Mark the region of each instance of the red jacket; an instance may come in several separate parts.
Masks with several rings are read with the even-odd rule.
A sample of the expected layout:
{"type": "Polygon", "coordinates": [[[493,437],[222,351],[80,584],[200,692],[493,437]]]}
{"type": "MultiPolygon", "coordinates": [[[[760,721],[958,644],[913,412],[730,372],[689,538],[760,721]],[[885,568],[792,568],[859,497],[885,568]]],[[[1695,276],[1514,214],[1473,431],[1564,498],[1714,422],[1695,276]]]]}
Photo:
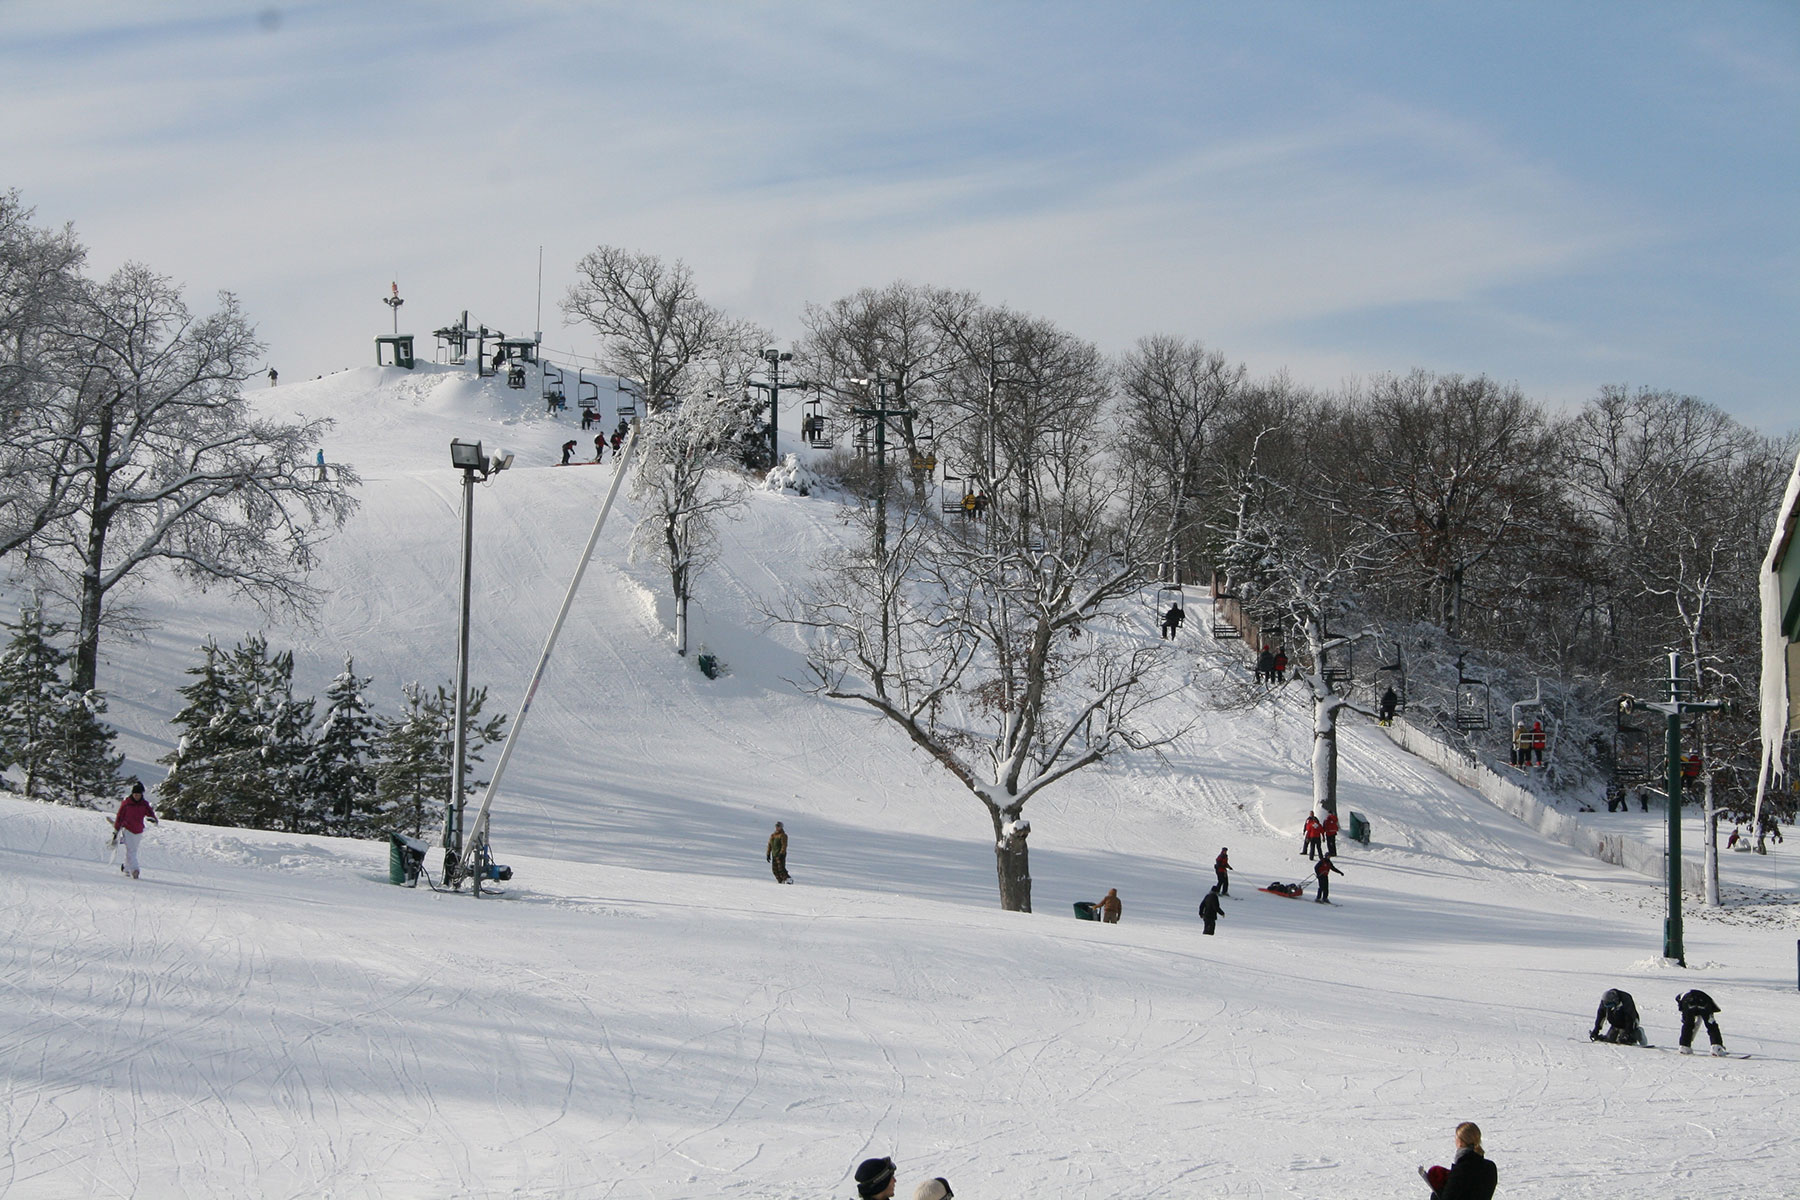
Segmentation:
{"type": "Polygon", "coordinates": [[[1316,818],[1309,817],[1305,823],[1303,830],[1304,838],[1311,839],[1321,836],[1323,828],[1316,818]]]}
{"type": "Polygon", "coordinates": [[[143,834],[146,819],[155,822],[157,818],[151,806],[145,798],[134,793],[123,801],[115,817],[114,826],[115,830],[121,829],[137,834],[143,834]]]}
{"type": "Polygon", "coordinates": [[[1215,869],[1218,871],[1224,871],[1232,869],[1229,864],[1227,854],[1222,852],[1215,860],[1215,869]]]}
{"type": "Polygon", "coordinates": [[[1336,834],[1339,830],[1340,826],[1336,814],[1328,812],[1322,826],[1324,834],[1328,836],[1336,834]]]}

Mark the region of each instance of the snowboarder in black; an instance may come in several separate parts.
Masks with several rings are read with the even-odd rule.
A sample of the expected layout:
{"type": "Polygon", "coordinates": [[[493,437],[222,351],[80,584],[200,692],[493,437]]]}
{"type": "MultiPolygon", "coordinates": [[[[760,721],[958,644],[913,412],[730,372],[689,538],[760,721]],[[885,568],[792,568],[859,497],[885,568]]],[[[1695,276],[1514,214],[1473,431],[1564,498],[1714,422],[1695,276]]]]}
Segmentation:
{"type": "Polygon", "coordinates": [[[1603,1041],[1621,1044],[1648,1045],[1633,998],[1629,993],[1619,989],[1608,989],[1603,995],[1597,1009],[1593,1028],[1590,1032],[1590,1040],[1603,1041]],[[1606,1033],[1600,1032],[1603,1024],[1607,1025],[1606,1033]]]}
{"type": "Polygon", "coordinates": [[[1384,692],[1379,703],[1379,722],[1384,725],[1391,725],[1397,709],[1398,698],[1394,689],[1390,686],[1384,692]]]}
{"type": "Polygon", "coordinates": [[[576,440],[572,439],[562,445],[561,465],[568,465],[572,455],[577,445],[576,440]]]}
{"type": "Polygon", "coordinates": [[[1222,896],[1229,895],[1229,881],[1228,874],[1232,869],[1228,859],[1228,849],[1223,847],[1215,860],[1215,871],[1217,878],[1216,890],[1222,896]]]}
{"type": "Polygon", "coordinates": [[[1215,923],[1221,915],[1220,892],[1216,885],[1208,893],[1199,904],[1198,914],[1204,921],[1203,934],[1212,936],[1215,931],[1215,923]]]}
{"type": "Polygon", "coordinates": [[[1699,1024],[1704,1023],[1709,1037],[1714,1055],[1726,1055],[1721,1032],[1714,1016],[1721,1010],[1707,993],[1694,988],[1678,995],[1677,1004],[1682,1017],[1679,1045],[1682,1054],[1691,1054],[1693,1037],[1699,1024]]]}
{"type": "Polygon", "coordinates": [[[1179,604],[1172,604],[1162,618],[1162,636],[1166,639],[1173,640],[1185,618],[1185,613],[1179,604]]]}
{"type": "Polygon", "coordinates": [[[1329,854],[1322,854],[1314,868],[1318,883],[1318,893],[1314,901],[1318,903],[1329,903],[1329,877],[1330,873],[1343,874],[1334,864],[1329,854]]]}

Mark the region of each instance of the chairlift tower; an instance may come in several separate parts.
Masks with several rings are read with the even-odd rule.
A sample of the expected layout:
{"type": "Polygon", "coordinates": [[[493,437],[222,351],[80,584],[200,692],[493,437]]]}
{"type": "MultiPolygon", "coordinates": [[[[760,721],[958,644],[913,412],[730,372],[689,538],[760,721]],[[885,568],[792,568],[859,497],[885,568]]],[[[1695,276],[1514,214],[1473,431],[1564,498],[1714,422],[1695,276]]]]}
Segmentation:
{"type": "Polygon", "coordinates": [[[878,482],[876,496],[876,534],[879,556],[884,562],[886,555],[886,524],[885,503],[887,487],[886,465],[887,427],[889,419],[910,417],[914,411],[908,407],[888,408],[886,396],[887,380],[878,375],[872,380],[854,378],[848,382],[875,387],[876,403],[872,406],[852,407],[851,414],[868,422],[872,427],[874,449],[877,465],[878,482]]]}
{"type": "Polygon", "coordinates": [[[1681,723],[1683,717],[1723,710],[1728,706],[1724,701],[1683,700],[1682,695],[1684,685],[1680,675],[1680,653],[1672,650],[1669,655],[1669,676],[1665,682],[1668,698],[1664,701],[1644,701],[1628,695],[1619,699],[1620,712],[1627,714],[1642,709],[1663,713],[1666,725],[1665,781],[1668,800],[1668,913],[1665,923],[1663,955],[1685,967],[1681,904],[1681,841],[1680,818],[1682,782],[1681,723]]]}

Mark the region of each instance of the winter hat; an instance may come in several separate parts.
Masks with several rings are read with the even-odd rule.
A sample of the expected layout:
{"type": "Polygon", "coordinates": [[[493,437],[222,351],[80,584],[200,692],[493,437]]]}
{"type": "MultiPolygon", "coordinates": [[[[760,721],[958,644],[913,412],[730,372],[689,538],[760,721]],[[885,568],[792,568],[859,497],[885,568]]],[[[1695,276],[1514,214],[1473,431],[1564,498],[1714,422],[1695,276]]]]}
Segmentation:
{"type": "Polygon", "coordinates": [[[866,1200],[871,1200],[881,1192],[893,1178],[895,1173],[895,1166],[890,1157],[866,1159],[856,1168],[855,1179],[859,1196],[866,1200]]]}
{"type": "Polygon", "coordinates": [[[939,1177],[926,1180],[919,1184],[914,1193],[914,1200],[950,1200],[954,1195],[946,1179],[939,1177]]]}
{"type": "Polygon", "coordinates": [[[1447,1182],[1450,1171],[1440,1165],[1436,1165],[1429,1168],[1425,1173],[1425,1178],[1428,1185],[1434,1193],[1442,1190],[1447,1182]]]}

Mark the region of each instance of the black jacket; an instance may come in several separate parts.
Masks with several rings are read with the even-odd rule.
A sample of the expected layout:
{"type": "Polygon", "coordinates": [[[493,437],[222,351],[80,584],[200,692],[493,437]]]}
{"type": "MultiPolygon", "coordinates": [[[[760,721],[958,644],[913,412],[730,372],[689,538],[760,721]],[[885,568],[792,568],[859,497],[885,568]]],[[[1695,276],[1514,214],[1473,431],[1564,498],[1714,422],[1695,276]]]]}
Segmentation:
{"type": "Polygon", "coordinates": [[[1696,989],[1692,989],[1678,996],[1678,1008],[1685,1015],[1710,1016],[1722,1011],[1707,993],[1696,989]]]}
{"type": "Polygon", "coordinates": [[[1200,916],[1216,919],[1221,915],[1221,905],[1216,891],[1209,891],[1200,903],[1198,911],[1200,916]]]}
{"type": "Polygon", "coordinates": [[[1491,1200],[1497,1187],[1497,1168],[1481,1154],[1469,1149],[1460,1150],[1451,1168],[1444,1187],[1434,1195],[1436,1200],[1491,1200]]]}

